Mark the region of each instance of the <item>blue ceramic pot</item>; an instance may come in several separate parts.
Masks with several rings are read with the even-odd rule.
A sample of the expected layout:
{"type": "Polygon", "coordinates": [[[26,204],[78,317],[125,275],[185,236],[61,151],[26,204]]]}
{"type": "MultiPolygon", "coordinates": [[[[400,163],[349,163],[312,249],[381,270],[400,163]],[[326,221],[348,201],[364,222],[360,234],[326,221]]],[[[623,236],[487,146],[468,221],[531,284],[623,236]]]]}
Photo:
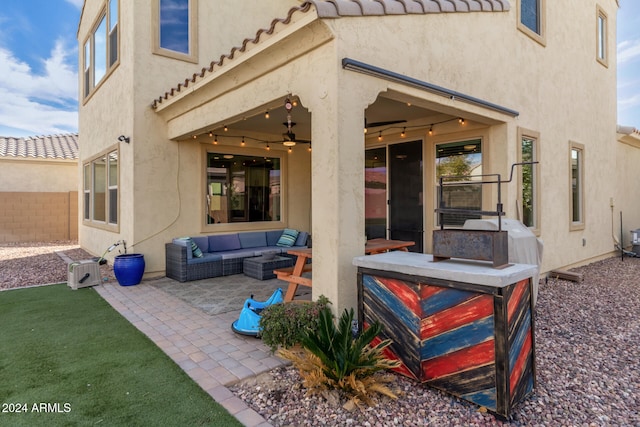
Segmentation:
{"type": "Polygon", "coordinates": [[[141,254],[123,254],[115,257],[114,264],[114,273],[118,282],[122,286],[128,286],[140,284],[144,273],[145,265],[144,256],[141,254]]]}

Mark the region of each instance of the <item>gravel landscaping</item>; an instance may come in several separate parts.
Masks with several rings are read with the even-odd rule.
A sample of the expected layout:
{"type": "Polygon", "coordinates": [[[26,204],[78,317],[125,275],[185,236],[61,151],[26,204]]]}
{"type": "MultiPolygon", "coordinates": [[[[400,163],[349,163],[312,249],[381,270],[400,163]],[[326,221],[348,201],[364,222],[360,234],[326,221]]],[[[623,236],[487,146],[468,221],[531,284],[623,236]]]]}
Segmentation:
{"type": "Polygon", "coordinates": [[[423,386],[400,376],[395,376],[394,385],[401,395],[398,400],[380,399],[377,406],[363,410],[346,411],[341,405],[345,402],[339,396],[330,394],[324,397],[306,396],[297,373],[292,367],[281,368],[233,387],[232,391],[275,426],[330,425],[351,426],[497,426],[502,425],[525,426],[640,426],[640,318],[640,258],[611,258],[572,270],[583,274],[583,283],[552,279],[541,283],[536,311],[536,329],[537,387],[534,393],[517,406],[510,420],[501,420],[476,406],[423,386]]]}
{"type": "MultiPolygon", "coordinates": [[[[510,420],[502,420],[476,406],[423,386],[400,376],[394,376],[393,386],[400,396],[397,400],[379,399],[376,407],[349,411],[343,408],[344,401],[339,394],[327,393],[323,396],[307,396],[296,371],[291,367],[280,368],[232,386],[231,391],[275,426],[330,425],[351,426],[422,426],[426,425],[477,426],[511,425],[518,426],[640,426],[640,309],[640,259],[616,257],[597,262],[572,270],[583,274],[582,283],[553,279],[541,282],[536,310],[536,351],[537,387],[534,393],[516,407],[510,420]]],[[[55,252],[61,252],[73,260],[91,258],[74,241],[30,244],[0,244],[0,290],[67,281],[66,263],[55,252]]],[[[113,274],[109,266],[101,266],[103,278],[113,274]]]]}
{"type": "MultiPolygon", "coordinates": [[[[49,242],[0,243],[0,290],[57,283],[66,282],[68,278],[67,263],[56,253],[60,253],[75,261],[93,258],[92,256],[78,246],[77,241],[55,241],[49,242]]],[[[101,268],[101,275],[115,280],[111,268],[103,264],[101,268]]]]}

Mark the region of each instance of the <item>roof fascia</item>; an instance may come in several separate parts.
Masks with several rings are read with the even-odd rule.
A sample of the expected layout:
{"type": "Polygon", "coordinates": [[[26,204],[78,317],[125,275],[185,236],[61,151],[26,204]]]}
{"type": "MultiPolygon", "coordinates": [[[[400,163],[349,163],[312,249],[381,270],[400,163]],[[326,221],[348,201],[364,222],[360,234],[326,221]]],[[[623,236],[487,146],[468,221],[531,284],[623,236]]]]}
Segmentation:
{"type": "MultiPolygon", "coordinates": [[[[190,96],[194,92],[201,90],[215,82],[218,79],[232,72],[249,61],[267,53],[275,46],[318,21],[321,21],[315,13],[307,13],[296,21],[284,26],[281,30],[274,34],[266,36],[264,40],[259,41],[249,49],[239,53],[232,59],[227,58],[225,62],[210,73],[188,86],[183,88],[176,94],[156,105],[155,112],[161,112],[170,110],[172,106],[179,104],[190,96]]],[[[304,46],[304,51],[307,52],[326,42],[329,38],[323,37],[311,46],[304,46]]]]}

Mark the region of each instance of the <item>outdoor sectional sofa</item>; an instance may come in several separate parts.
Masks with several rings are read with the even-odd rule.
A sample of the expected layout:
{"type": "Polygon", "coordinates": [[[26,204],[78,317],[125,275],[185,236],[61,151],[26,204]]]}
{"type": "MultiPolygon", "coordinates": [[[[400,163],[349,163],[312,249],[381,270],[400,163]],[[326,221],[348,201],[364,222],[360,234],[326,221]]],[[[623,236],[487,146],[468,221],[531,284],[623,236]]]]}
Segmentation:
{"type": "Polygon", "coordinates": [[[246,232],[193,237],[176,238],[171,242],[166,244],[166,276],[182,282],[243,273],[243,262],[244,258],[260,256],[264,253],[276,252],[279,256],[288,256],[287,249],[307,247],[308,232],[286,229],[266,231],[246,232]]]}

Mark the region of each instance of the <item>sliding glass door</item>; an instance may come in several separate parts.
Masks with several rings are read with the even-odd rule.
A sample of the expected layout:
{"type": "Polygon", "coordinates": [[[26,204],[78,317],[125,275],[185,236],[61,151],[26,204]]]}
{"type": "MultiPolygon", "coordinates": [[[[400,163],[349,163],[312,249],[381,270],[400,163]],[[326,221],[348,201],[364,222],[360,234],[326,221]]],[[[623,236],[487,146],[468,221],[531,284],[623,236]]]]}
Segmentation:
{"type": "Polygon", "coordinates": [[[395,144],[385,147],[367,150],[365,162],[365,230],[368,238],[387,238],[395,240],[409,240],[417,243],[408,250],[416,252],[423,252],[424,221],[423,216],[423,158],[422,141],[395,144]]]}
{"type": "Polygon", "coordinates": [[[423,164],[422,141],[415,141],[405,143],[389,145],[389,152],[389,238],[395,240],[407,240],[415,242],[415,246],[408,248],[413,252],[423,252],[423,235],[424,231],[423,220],[423,164]]]}

